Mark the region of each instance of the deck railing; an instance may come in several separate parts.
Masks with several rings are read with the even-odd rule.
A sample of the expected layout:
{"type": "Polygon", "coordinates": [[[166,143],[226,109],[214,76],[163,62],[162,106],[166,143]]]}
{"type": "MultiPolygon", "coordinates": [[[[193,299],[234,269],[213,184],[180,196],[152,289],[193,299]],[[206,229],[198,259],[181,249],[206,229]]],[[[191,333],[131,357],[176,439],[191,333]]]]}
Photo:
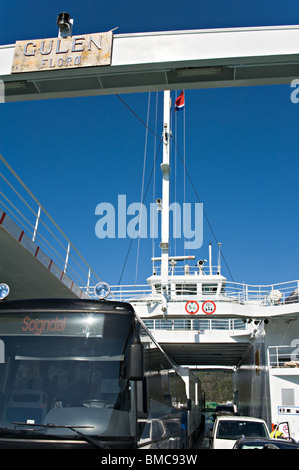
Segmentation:
{"type": "Polygon", "coordinates": [[[225,287],[225,296],[232,298],[237,297],[242,302],[257,302],[263,305],[272,305],[284,303],[284,304],[298,302],[298,294],[299,280],[266,285],[258,285],[240,284],[227,281],[225,287]]]}
{"type": "Polygon", "coordinates": [[[241,319],[201,319],[190,318],[186,319],[142,319],[149,330],[167,330],[176,331],[180,330],[189,331],[195,331],[199,333],[203,333],[208,330],[223,330],[231,332],[249,329],[251,329],[250,324],[246,323],[241,319]]]}
{"type": "MultiPolygon", "coordinates": [[[[226,281],[219,280],[220,285],[213,281],[201,286],[200,283],[204,281],[204,277],[195,281],[189,280],[184,283],[180,280],[178,281],[170,277],[168,289],[168,299],[173,302],[185,300],[212,300],[224,302],[234,302],[242,304],[254,304],[262,306],[280,305],[298,302],[298,292],[299,280],[282,283],[265,285],[251,285],[226,281]]],[[[150,285],[128,285],[110,286],[112,298],[123,301],[142,300],[146,299],[158,301],[162,299],[161,290],[161,286],[158,282],[152,289],[150,285]]],[[[93,285],[88,290],[91,296],[93,295],[93,285]]]]}
{"type": "Polygon", "coordinates": [[[270,346],[268,349],[268,363],[270,367],[280,368],[278,367],[287,368],[299,368],[299,352],[298,348],[299,344],[298,340],[295,340],[294,344],[288,345],[270,346]]]}
{"type": "Polygon", "coordinates": [[[82,256],[52,218],[46,210],[4,158],[0,154],[0,208],[12,218],[17,224],[53,261],[60,268],[73,280],[78,287],[87,286],[97,283],[100,279],[86,262],[82,256]]]}

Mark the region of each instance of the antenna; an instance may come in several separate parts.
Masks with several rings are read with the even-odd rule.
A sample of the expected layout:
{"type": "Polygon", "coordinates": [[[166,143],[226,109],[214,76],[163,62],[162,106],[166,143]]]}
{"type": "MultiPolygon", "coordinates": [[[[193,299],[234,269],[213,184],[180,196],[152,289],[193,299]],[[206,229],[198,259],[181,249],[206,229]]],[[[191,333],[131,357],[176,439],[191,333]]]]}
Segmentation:
{"type": "Polygon", "coordinates": [[[212,275],[212,245],[210,241],[209,248],[209,263],[210,275],[212,275]]]}
{"type": "Polygon", "coordinates": [[[221,244],[223,243],[218,242],[218,246],[219,250],[218,255],[218,274],[222,273],[221,272],[221,244]]]}

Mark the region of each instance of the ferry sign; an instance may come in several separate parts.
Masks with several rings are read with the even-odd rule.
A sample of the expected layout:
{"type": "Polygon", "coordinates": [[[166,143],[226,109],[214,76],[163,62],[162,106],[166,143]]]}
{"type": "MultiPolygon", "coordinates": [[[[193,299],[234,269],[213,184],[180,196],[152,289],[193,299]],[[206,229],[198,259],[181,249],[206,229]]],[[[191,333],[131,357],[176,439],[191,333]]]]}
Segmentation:
{"type": "Polygon", "coordinates": [[[197,313],[199,309],[199,305],[198,302],[194,301],[188,301],[185,305],[185,309],[187,313],[192,314],[192,315],[197,313]]]}
{"type": "Polygon", "coordinates": [[[212,301],[205,301],[202,305],[202,309],[205,314],[213,314],[216,310],[216,304],[212,301]]]}
{"type": "Polygon", "coordinates": [[[30,40],[16,42],[12,67],[11,72],[14,73],[66,69],[91,66],[102,66],[111,64],[112,39],[113,35],[112,31],[108,32],[66,37],[66,38],[57,37],[57,38],[30,40]]]}
{"type": "MultiPolygon", "coordinates": [[[[185,305],[185,311],[190,314],[192,315],[196,314],[199,310],[199,304],[197,301],[191,300],[193,301],[188,301],[185,305]]],[[[214,313],[216,310],[216,304],[212,301],[206,301],[202,303],[202,309],[203,313],[210,315],[214,313]]]]}

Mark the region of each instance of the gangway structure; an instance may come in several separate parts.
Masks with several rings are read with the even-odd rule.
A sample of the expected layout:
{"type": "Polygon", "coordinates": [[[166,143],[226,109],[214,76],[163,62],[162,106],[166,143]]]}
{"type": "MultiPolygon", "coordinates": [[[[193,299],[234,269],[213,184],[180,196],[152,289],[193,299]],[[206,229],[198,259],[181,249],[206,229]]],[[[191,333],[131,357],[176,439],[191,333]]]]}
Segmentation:
{"type": "Polygon", "coordinates": [[[58,297],[75,298],[87,298],[86,289],[90,282],[99,282],[99,278],[55,222],[35,196],[31,192],[5,159],[0,154],[0,282],[8,283],[10,290],[9,299],[48,298],[58,297]]]}

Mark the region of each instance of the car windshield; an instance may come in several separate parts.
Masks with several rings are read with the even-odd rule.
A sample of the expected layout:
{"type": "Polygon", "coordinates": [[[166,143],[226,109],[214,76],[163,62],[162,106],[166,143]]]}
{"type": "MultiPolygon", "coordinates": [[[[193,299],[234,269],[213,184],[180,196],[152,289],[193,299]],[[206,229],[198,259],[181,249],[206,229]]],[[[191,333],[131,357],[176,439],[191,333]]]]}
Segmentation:
{"type": "Polygon", "coordinates": [[[263,449],[265,444],[255,444],[251,443],[253,444],[242,444],[240,447],[240,448],[245,449],[263,449]]]}
{"type": "Polygon", "coordinates": [[[226,439],[237,440],[242,434],[246,437],[269,437],[264,423],[260,422],[249,421],[243,420],[238,421],[234,420],[220,420],[219,423],[216,437],[219,439],[226,439]]]}
{"type": "Polygon", "coordinates": [[[216,409],[216,413],[232,413],[234,412],[234,408],[233,405],[217,405],[216,409]]]}
{"type": "MultiPolygon", "coordinates": [[[[112,330],[105,328],[103,316],[97,315],[98,327],[84,331],[77,329],[75,335],[74,323],[78,323],[76,318],[68,316],[68,321],[73,323],[71,333],[59,335],[58,324],[55,319],[50,320],[40,319],[34,323],[22,323],[24,328],[31,329],[31,334],[0,336],[5,346],[5,362],[0,365],[0,426],[2,430],[21,430],[22,423],[29,424],[52,424],[60,427],[34,427],[35,431],[63,436],[74,437],[74,432],[61,426],[89,426],[84,429],[84,434],[109,435],[115,436],[119,432],[123,435],[130,435],[129,416],[129,386],[124,369],[125,347],[127,343],[130,323],[125,321],[125,316],[114,317],[114,325],[112,330]]],[[[59,332],[66,326],[61,324],[59,332]]]]}
{"type": "Polygon", "coordinates": [[[265,441],[266,442],[252,442],[252,443],[247,441],[244,443],[240,444],[239,448],[244,449],[261,449],[275,447],[281,449],[299,449],[299,447],[295,444],[284,442],[273,441],[269,440],[269,442],[265,441]]]}

